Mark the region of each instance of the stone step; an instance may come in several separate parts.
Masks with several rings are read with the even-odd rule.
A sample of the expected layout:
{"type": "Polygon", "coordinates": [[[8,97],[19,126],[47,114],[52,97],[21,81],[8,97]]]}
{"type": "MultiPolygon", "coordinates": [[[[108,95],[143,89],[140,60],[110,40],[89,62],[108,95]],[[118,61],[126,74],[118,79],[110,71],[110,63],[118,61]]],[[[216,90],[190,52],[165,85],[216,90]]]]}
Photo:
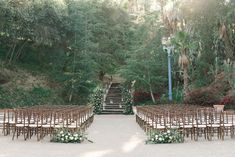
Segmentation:
{"type": "Polygon", "coordinates": [[[115,96],[108,96],[105,98],[114,99],[121,99],[123,97],[115,96]]]}
{"type": "Polygon", "coordinates": [[[108,94],[107,97],[110,98],[122,98],[122,95],[120,94],[108,94]]]}
{"type": "Polygon", "coordinates": [[[122,112],[111,112],[107,111],[103,111],[99,114],[111,115],[109,114],[123,114],[123,110],[122,112]]]}
{"type": "Polygon", "coordinates": [[[102,110],[101,114],[123,114],[123,109],[104,109],[106,110],[102,110]]]}
{"type": "Polygon", "coordinates": [[[108,89],[113,90],[118,90],[122,91],[122,88],[118,87],[112,87],[112,86],[108,89]]]}
{"type": "Polygon", "coordinates": [[[108,108],[123,108],[125,106],[121,105],[117,105],[113,106],[111,105],[107,105],[103,107],[108,108]]]}
{"type": "Polygon", "coordinates": [[[120,98],[106,98],[105,102],[108,103],[113,104],[117,103],[121,103],[122,101],[122,99],[120,98]]]}
{"type": "Polygon", "coordinates": [[[122,97],[122,94],[120,93],[107,93],[107,96],[116,97],[122,97]]]}
{"type": "Polygon", "coordinates": [[[117,87],[121,84],[119,83],[113,83],[112,82],[111,87],[117,87]]]}
{"type": "Polygon", "coordinates": [[[109,89],[108,94],[122,94],[122,92],[114,90],[110,90],[109,89]]]}
{"type": "Polygon", "coordinates": [[[110,88],[115,89],[120,89],[121,91],[122,88],[118,86],[110,86],[110,88]]]}
{"type": "Polygon", "coordinates": [[[112,87],[112,86],[108,89],[111,90],[117,90],[122,91],[122,89],[118,87],[112,87]]]}
{"type": "Polygon", "coordinates": [[[105,109],[102,111],[123,111],[123,109],[105,109]]]}
{"type": "Polygon", "coordinates": [[[103,108],[108,109],[123,109],[124,107],[123,106],[119,107],[121,106],[106,106],[103,108]]]}
{"type": "Polygon", "coordinates": [[[122,89],[118,86],[121,84],[117,83],[113,83],[109,89],[105,102],[106,104],[104,108],[104,110],[102,110],[101,114],[123,114],[124,108],[123,110],[122,95],[122,89]],[[120,109],[120,105],[121,103],[121,107],[120,109]]]}
{"type": "Polygon", "coordinates": [[[110,103],[109,101],[105,101],[105,104],[108,105],[114,106],[117,105],[117,106],[121,104],[122,106],[123,102],[123,101],[116,102],[110,103]]]}
{"type": "Polygon", "coordinates": [[[114,98],[115,99],[116,98],[120,98],[121,100],[122,96],[118,96],[112,95],[111,96],[107,96],[105,97],[110,99],[111,97],[111,99],[114,98]]]}
{"type": "Polygon", "coordinates": [[[104,106],[119,106],[124,104],[121,102],[113,103],[105,102],[106,105],[104,106]]]}

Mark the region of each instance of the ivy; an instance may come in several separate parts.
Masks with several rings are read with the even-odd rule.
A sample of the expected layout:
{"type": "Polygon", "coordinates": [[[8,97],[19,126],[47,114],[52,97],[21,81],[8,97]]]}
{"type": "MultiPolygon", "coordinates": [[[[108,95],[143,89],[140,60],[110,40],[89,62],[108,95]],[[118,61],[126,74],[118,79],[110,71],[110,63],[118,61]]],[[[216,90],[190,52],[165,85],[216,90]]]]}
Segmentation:
{"type": "Polygon", "coordinates": [[[129,115],[133,114],[132,105],[133,107],[133,98],[131,93],[128,89],[124,88],[122,88],[123,101],[124,107],[124,111],[123,113],[127,115],[129,115]]]}
{"type": "Polygon", "coordinates": [[[104,93],[102,89],[101,88],[97,88],[94,92],[94,94],[92,94],[90,99],[93,106],[94,110],[93,110],[95,114],[100,114],[102,110],[103,101],[103,97],[104,93]]]}

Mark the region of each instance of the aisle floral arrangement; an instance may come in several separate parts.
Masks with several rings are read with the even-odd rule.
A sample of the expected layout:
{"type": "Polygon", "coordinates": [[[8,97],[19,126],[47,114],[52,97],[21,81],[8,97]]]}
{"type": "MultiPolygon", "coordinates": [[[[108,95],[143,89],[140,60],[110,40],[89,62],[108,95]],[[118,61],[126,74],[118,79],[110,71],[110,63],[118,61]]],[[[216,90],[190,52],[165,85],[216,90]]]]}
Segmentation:
{"type": "Polygon", "coordinates": [[[123,87],[122,88],[122,93],[123,99],[124,111],[123,113],[127,115],[132,115],[133,113],[132,107],[133,105],[133,99],[132,95],[128,89],[123,87]]]}
{"type": "Polygon", "coordinates": [[[99,88],[95,89],[94,93],[91,95],[90,100],[91,104],[93,104],[93,106],[94,110],[93,110],[95,114],[100,114],[102,110],[103,98],[104,93],[102,89],[98,87],[99,88]]]}
{"type": "Polygon", "coordinates": [[[51,139],[51,142],[62,143],[81,143],[86,140],[90,142],[93,142],[89,140],[88,140],[84,133],[80,132],[75,132],[73,133],[65,129],[59,129],[61,130],[57,130],[53,135],[51,139]]]}
{"type": "Polygon", "coordinates": [[[153,132],[149,133],[149,137],[147,141],[146,140],[147,145],[149,142],[149,144],[153,144],[170,143],[183,143],[184,141],[184,139],[182,135],[179,131],[175,130],[166,130],[168,131],[159,132],[161,131],[153,132]]]}

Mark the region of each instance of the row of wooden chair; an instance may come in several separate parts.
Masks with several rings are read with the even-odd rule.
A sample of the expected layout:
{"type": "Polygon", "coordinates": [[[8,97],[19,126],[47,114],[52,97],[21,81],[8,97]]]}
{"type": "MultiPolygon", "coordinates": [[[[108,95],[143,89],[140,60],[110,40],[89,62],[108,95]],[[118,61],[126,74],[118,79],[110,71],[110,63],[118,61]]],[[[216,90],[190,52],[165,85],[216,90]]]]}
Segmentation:
{"type": "Polygon", "coordinates": [[[7,109],[3,110],[2,115],[2,126],[3,134],[6,135],[12,134],[12,139],[17,138],[22,134],[25,140],[30,139],[33,135],[37,135],[37,140],[41,140],[47,135],[52,135],[56,130],[61,129],[66,129],[72,132],[81,131],[85,131],[90,125],[93,121],[93,111],[91,107],[85,106],[34,106],[36,107],[27,108],[7,109]]]}
{"type": "Polygon", "coordinates": [[[199,137],[204,136],[204,138],[210,140],[217,135],[218,138],[224,140],[224,136],[230,134],[231,138],[235,137],[234,136],[235,121],[235,116],[234,112],[216,112],[215,108],[202,107],[186,105],[161,105],[157,106],[141,106],[137,107],[136,121],[146,132],[157,131],[165,131],[168,129],[176,129],[183,134],[184,137],[189,137],[190,135],[192,140],[198,140],[199,137]]]}

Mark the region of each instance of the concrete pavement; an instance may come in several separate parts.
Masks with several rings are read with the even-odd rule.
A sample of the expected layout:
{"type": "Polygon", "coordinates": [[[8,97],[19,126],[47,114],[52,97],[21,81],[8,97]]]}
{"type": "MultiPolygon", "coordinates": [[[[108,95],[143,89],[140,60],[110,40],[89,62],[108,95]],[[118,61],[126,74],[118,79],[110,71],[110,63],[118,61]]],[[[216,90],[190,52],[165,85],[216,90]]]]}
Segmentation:
{"type": "Polygon", "coordinates": [[[235,139],[227,139],[224,141],[217,140],[211,141],[201,140],[196,142],[189,140],[182,144],[159,144],[153,145],[149,144],[145,145],[146,135],[135,122],[135,116],[115,115],[98,115],[88,130],[88,138],[95,142],[93,143],[86,142],[81,144],[70,144],[50,143],[48,138],[38,143],[35,138],[24,142],[23,138],[12,141],[10,136],[0,136],[0,157],[235,157],[235,139]]]}

